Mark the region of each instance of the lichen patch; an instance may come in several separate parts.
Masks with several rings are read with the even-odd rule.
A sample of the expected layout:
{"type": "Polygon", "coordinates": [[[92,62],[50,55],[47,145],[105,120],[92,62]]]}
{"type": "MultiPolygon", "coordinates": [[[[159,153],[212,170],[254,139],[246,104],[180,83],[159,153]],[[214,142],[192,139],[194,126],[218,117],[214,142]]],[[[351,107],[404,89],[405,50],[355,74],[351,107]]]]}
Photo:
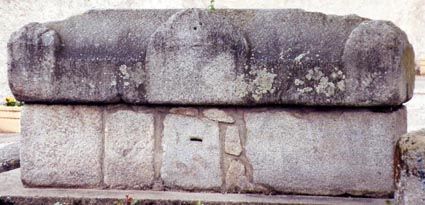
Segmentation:
{"type": "Polygon", "coordinates": [[[235,82],[235,91],[238,97],[244,97],[251,93],[252,97],[257,101],[258,101],[262,98],[264,94],[269,93],[273,93],[275,92],[275,88],[273,86],[274,81],[277,75],[268,71],[265,69],[261,70],[254,70],[249,72],[249,75],[253,77],[253,80],[246,80],[246,76],[244,74],[240,75],[237,76],[235,82]]]}
{"type": "Polygon", "coordinates": [[[304,81],[297,79],[295,79],[294,84],[297,86],[303,85],[304,83],[304,81]]]}
{"type": "Polygon", "coordinates": [[[119,66],[120,76],[124,79],[129,79],[130,77],[130,76],[127,70],[127,66],[124,64],[119,66]]]}
{"type": "Polygon", "coordinates": [[[316,93],[322,93],[326,95],[326,97],[329,97],[334,95],[335,93],[335,84],[331,82],[328,81],[328,77],[322,77],[319,82],[319,83],[315,88],[316,93]]]}
{"type": "Polygon", "coordinates": [[[261,70],[251,71],[250,74],[254,74],[256,76],[252,83],[251,82],[252,91],[252,95],[255,100],[258,101],[262,98],[263,95],[269,92],[269,93],[273,93],[275,90],[275,88],[273,88],[273,84],[274,80],[277,75],[273,73],[271,73],[264,69],[265,70],[261,70]]]}
{"type": "Polygon", "coordinates": [[[334,69],[330,74],[326,75],[322,69],[316,66],[312,69],[309,69],[305,75],[305,79],[295,79],[294,83],[297,87],[297,92],[301,94],[310,93],[314,90],[316,94],[324,94],[327,98],[335,95],[337,91],[341,92],[345,91],[345,76],[343,72],[336,67],[334,69]]]}

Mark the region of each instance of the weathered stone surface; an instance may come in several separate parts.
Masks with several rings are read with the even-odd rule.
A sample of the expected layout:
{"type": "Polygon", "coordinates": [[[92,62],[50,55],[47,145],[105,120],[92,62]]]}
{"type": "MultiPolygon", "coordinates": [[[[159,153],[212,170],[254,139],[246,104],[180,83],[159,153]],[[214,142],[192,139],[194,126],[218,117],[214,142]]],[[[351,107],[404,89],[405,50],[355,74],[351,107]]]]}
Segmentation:
{"type": "Polygon", "coordinates": [[[9,70],[8,75],[10,88],[16,97],[22,100],[32,99],[29,101],[42,101],[47,100],[55,95],[54,90],[53,78],[55,78],[56,53],[60,48],[61,43],[58,33],[45,25],[37,23],[32,23],[25,26],[18,31],[12,34],[11,38],[8,45],[9,70]],[[20,82],[28,82],[26,83],[18,83],[20,82]]]}
{"type": "Polygon", "coordinates": [[[226,190],[229,191],[234,192],[243,190],[252,189],[253,187],[246,176],[245,166],[244,165],[241,161],[237,160],[231,160],[228,168],[226,174],[225,183],[226,181],[226,190]]]}
{"type": "MultiPolygon", "coordinates": [[[[27,104],[24,108],[22,116],[23,129],[22,162],[22,179],[27,186],[92,187],[133,189],[152,189],[154,181],[163,190],[219,191],[236,192],[289,193],[327,195],[349,194],[367,196],[388,196],[394,192],[394,185],[397,174],[394,167],[396,163],[395,145],[400,135],[406,132],[406,114],[404,108],[385,112],[375,112],[368,109],[346,109],[280,108],[276,107],[252,108],[234,108],[231,112],[236,119],[235,125],[224,124],[208,119],[201,115],[192,116],[166,113],[171,109],[162,107],[112,106],[54,106],[27,104]]],[[[407,147],[400,146],[400,150],[423,150],[420,140],[402,140],[407,147]]],[[[418,170],[416,154],[405,154],[402,165],[418,170]]],[[[419,170],[416,175],[408,175],[419,179],[419,170]]],[[[212,108],[202,108],[203,111],[212,108]]]]}
{"type": "Polygon", "coordinates": [[[410,175],[405,174],[407,173],[402,173],[400,180],[397,184],[397,190],[395,194],[395,200],[397,205],[415,205],[424,204],[425,202],[425,179],[421,179],[416,176],[410,175]]]}
{"type": "Polygon", "coordinates": [[[397,185],[397,190],[395,194],[395,198],[398,205],[408,205],[421,204],[425,203],[425,129],[413,132],[411,132],[402,136],[399,141],[398,146],[400,153],[400,164],[399,177],[397,185]]]}
{"type": "Polygon", "coordinates": [[[94,11],[62,21],[43,24],[30,24],[11,36],[9,44],[9,79],[11,90],[18,99],[29,102],[82,103],[90,102],[103,103],[117,103],[122,100],[127,103],[219,105],[290,104],[325,106],[333,105],[358,106],[399,105],[411,98],[414,80],[414,54],[405,34],[390,22],[370,20],[356,16],[337,16],[294,10],[221,10],[214,12],[196,9],[182,10],[94,11]]]}
{"type": "Polygon", "coordinates": [[[219,139],[219,129],[217,123],[209,120],[179,115],[170,114],[165,117],[162,144],[163,154],[162,158],[161,177],[163,179],[165,187],[174,189],[179,188],[188,190],[209,189],[217,189],[222,185],[221,176],[219,139]]]}
{"type": "Polygon", "coordinates": [[[350,194],[357,195],[371,195],[375,196],[392,194],[394,190],[394,169],[395,146],[399,137],[406,132],[406,112],[404,106],[396,111],[388,112],[374,112],[365,109],[347,110],[324,110],[305,109],[301,110],[293,109],[271,109],[245,113],[245,117],[247,132],[246,155],[253,168],[254,183],[264,185],[277,192],[307,194],[330,195],[350,194]]]}
{"type": "Polygon", "coordinates": [[[12,142],[10,143],[0,144],[0,164],[2,164],[4,162],[12,160],[19,160],[20,147],[20,143],[16,142],[12,142]]]}
{"type": "Polygon", "coordinates": [[[240,103],[243,97],[237,91],[239,85],[235,80],[246,64],[246,57],[248,50],[246,41],[241,32],[233,25],[223,17],[207,10],[190,9],[179,12],[173,16],[153,34],[147,48],[146,65],[147,77],[149,81],[146,89],[147,93],[147,101],[151,103],[162,103],[166,102],[180,104],[216,104],[218,99],[223,102],[229,102],[226,104],[240,103]]]}
{"type": "Polygon", "coordinates": [[[266,73],[271,73],[275,75],[272,81],[273,86],[265,92],[253,94],[255,100],[265,103],[281,102],[285,104],[316,105],[394,105],[399,104],[411,98],[414,84],[413,63],[413,50],[404,33],[390,22],[372,21],[355,16],[347,16],[341,17],[316,13],[308,13],[298,10],[292,10],[285,12],[271,10],[257,14],[250,22],[245,31],[250,34],[247,38],[251,45],[251,70],[262,70],[266,73]],[[389,83],[383,82],[390,79],[395,82],[389,83]],[[362,25],[381,25],[376,27],[362,25]],[[367,33],[357,34],[359,30],[367,33]],[[361,44],[356,44],[356,40],[360,40],[361,44]],[[381,34],[384,38],[379,38],[381,34]]]}
{"type": "Polygon", "coordinates": [[[234,121],[233,117],[228,114],[224,111],[219,109],[213,108],[209,109],[207,109],[203,111],[203,115],[207,118],[214,121],[229,123],[234,123],[234,121]]]}
{"type": "Polygon", "coordinates": [[[8,170],[19,168],[20,164],[20,143],[16,142],[12,142],[8,143],[0,144],[0,174],[1,172],[10,171],[8,170]]]}
{"type": "Polygon", "coordinates": [[[238,127],[236,126],[227,126],[225,136],[225,152],[232,155],[238,156],[241,154],[242,150],[241,144],[238,127]]]}
{"type": "Polygon", "coordinates": [[[414,80],[415,76],[413,68],[414,66],[414,52],[412,47],[408,41],[406,34],[392,23],[384,21],[368,21],[362,23],[352,31],[345,45],[344,52],[342,58],[344,65],[346,78],[345,81],[345,87],[346,93],[352,93],[349,97],[355,101],[361,102],[365,104],[374,104],[378,101],[385,101],[390,102],[403,101],[403,99],[409,99],[413,96],[414,80]],[[363,96],[355,91],[369,92],[368,96],[363,96]],[[392,83],[386,84],[389,79],[382,76],[391,76],[392,83]],[[381,85],[386,85],[385,89],[379,89],[381,85]]]}
{"type": "Polygon", "coordinates": [[[418,170],[422,169],[425,171],[425,164],[422,164],[423,161],[425,161],[425,129],[416,131],[403,135],[399,142],[398,146],[400,150],[401,154],[402,165],[409,170],[409,173],[414,175],[419,176],[418,170]]]}
{"type": "Polygon", "coordinates": [[[130,11],[106,10],[104,11],[90,11],[82,15],[72,17],[64,21],[41,24],[29,24],[13,34],[8,44],[9,66],[9,79],[11,89],[17,99],[27,102],[87,102],[116,103],[122,100],[135,103],[144,102],[145,90],[145,74],[144,67],[145,51],[149,36],[177,10],[148,10],[130,11]],[[30,84],[19,84],[24,81],[30,84]]]}
{"type": "Polygon", "coordinates": [[[154,118],[153,114],[145,113],[142,109],[134,107],[116,106],[109,107],[105,115],[105,146],[104,169],[104,180],[106,185],[115,188],[124,188],[135,189],[146,188],[152,185],[154,175],[153,161],[154,151],[154,118]]]}
{"type": "Polygon", "coordinates": [[[28,186],[48,186],[69,187],[73,186],[84,187],[94,187],[100,185],[102,178],[101,170],[102,140],[102,109],[95,106],[64,106],[32,105],[26,104],[23,109],[21,121],[22,125],[21,134],[22,138],[21,153],[21,177],[24,184],[28,186]]]}

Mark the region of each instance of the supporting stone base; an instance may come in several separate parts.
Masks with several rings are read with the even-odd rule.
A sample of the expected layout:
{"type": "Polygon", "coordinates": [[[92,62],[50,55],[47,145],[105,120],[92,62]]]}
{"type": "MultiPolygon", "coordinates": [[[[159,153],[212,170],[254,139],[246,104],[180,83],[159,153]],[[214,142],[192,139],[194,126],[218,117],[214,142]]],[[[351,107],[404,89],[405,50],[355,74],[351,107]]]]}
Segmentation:
{"type": "Polygon", "coordinates": [[[24,107],[22,118],[22,133],[23,141],[21,153],[22,180],[26,186],[139,189],[271,193],[292,193],[322,195],[339,195],[344,194],[368,196],[384,196],[394,193],[394,151],[398,137],[406,132],[406,113],[404,107],[392,112],[375,112],[365,109],[340,109],[318,110],[310,108],[184,108],[128,106],[54,106],[29,104],[24,107]]]}
{"type": "Polygon", "coordinates": [[[19,177],[20,174],[19,169],[0,174],[0,204],[27,205],[39,205],[54,204],[59,201],[62,204],[97,205],[111,205],[119,202],[124,203],[126,194],[133,198],[138,200],[137,205],[192,205],[196,204],[211,205],[221,205],[225,204],[238,205],[295,205],[349,205],[379,205],[394,204],[392,198],[369,198],[347,197],[312,196],[290,195],[268,195],[268,196],[253,194],[232,194],[210,193],[161,192],[157,191],[125,190],[107,190],[85,189],[28,188],[24,188],[21,183],[19,177]]]}

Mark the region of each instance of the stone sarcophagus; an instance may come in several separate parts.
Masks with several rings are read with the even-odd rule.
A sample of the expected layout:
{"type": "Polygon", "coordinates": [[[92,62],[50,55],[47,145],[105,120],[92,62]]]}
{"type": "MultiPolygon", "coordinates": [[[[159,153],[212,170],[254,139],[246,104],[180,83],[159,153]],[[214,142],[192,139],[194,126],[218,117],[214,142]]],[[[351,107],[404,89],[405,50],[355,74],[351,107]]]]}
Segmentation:
{"type": "Polygon", "coordinates": [[[93,11],[58,22],[28,24],[12,35],[8,45],[10,87],[17,99],[26,102],[22,115],[22,149],[21,153],[22,181],[29,187],[60,187],[169,190],[330,195],[391,196],[395,190],[397,160],[395,149],[398,138],[406,132],[406,112],[402,104],[412,97],[414,78],[414,53],[405,33],[390,22],[371,20],[355,16],[334,16],[296,10],[216,10],[187,9],[183,10],[115,10],[93,11]]]}

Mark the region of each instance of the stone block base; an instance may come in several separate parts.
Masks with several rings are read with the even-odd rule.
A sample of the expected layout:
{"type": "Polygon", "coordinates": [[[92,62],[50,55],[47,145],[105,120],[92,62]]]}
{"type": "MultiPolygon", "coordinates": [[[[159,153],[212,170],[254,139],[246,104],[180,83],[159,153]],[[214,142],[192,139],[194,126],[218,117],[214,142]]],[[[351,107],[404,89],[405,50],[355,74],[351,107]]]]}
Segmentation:
{"type": "Polygon", "coordinates": [[[393,194],[395,173],[394,164],[395,148],[398,137],[407,132],[405,107],[389,112],[378,112],[365,109],[331,109],[295,108],[228,108],[152,107],[117,105],[113,106],[63,106],[33,105],[29,104],[24,107],[22,115],[22,143],[21,154],[22,180],[26,186],[137,189],[201,191],[230,192],[285,193],[324,195],[339,195],[344,194],[370,196],[383,196],[393,194]]]}

